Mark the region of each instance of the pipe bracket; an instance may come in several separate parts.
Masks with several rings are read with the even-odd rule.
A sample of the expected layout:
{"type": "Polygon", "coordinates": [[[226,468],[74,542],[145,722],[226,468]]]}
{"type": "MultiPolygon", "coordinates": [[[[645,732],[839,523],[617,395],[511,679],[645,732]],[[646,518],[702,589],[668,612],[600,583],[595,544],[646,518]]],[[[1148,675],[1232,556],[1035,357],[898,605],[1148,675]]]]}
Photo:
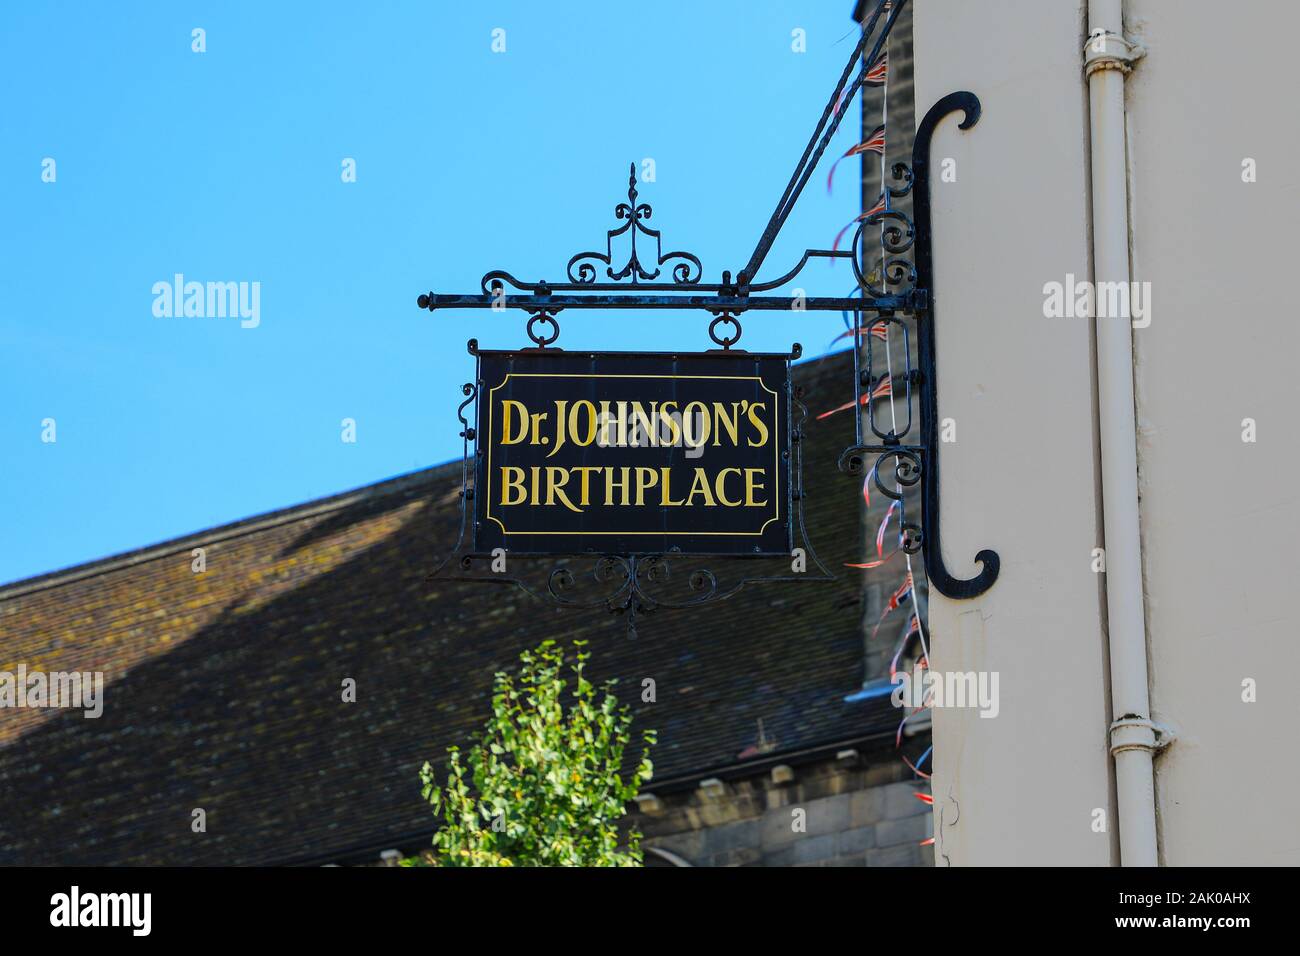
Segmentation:
{"type": "Polygon", "coordinates": [[[1116,720],[1109,727],[1110,751],[1113,756],[1128,750],[1143,750],[1155,754],[1165,749],[1176,740],[1176,735],[1172,729],[1165,725],[1157,723],[1147,718],[1130,715],[1116,720]]]}
{"type": "Polygon", "coordinates": [[[1096,72],[1104,70],[1117,70],[1126,75],[1130,73],[1135,62],[1145,56],[1147,50],[1141,43],[1126,38],[1119,34],[1105,30],[1098,30],[1089,35],[1083,47],[1085,77],[1090,77],[1096,72]]]}

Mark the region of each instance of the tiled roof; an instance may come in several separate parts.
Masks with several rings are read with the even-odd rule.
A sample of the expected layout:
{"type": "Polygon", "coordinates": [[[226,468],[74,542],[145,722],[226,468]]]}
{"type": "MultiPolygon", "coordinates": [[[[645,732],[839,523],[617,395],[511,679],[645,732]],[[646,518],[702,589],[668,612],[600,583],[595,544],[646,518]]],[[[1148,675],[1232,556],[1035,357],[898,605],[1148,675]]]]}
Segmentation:
{"type": "MultiPolygon", "coordinates": [[[[603,612],[558,611],[511,589],[425,579],[457,534],[460,463],[448,464],[134,553],[0,589],[0,670],[104,671],[106,686],[103,717],[86,720],[78,710],[0,710],[0,863],[248,864],[318,860],[433,828],[431,814],[418,795],[417,767],[469,736],[485,719],[493,671],[512,666],[520,650],[548,637],[589,639],[593,678],[617,677],[639,725],[658,729],[657,781],[734,765],[742,752],[758,743],[758,720],[779,754],[886,731],[895,719],[888,703],[844,704],[863,679],[862,580],[842,562],[862,559],[864,538],[859,489],[835,468],[839,453],[852,441],[852,414],[807,423],[804,463],[810,533],[825,563],[841,576],[834,584],[760,585],[710,610],[660,612],[644,620],[633,642],[620,619],[603,612]],[[641,681],[656,680],[657,703],[640,702],[641,681]],[[206,573],[193,574],[191,550],[206,548],[206,573]],[[195,807],[206,810],[207,833],[190,830],[195,807]],[[343,679],[357,682],[357,703],[342,702],[343,679]]],[[[843,403],[851,387],[850,355],[842,353],[795,367],[812,412],[843,403]]]]}

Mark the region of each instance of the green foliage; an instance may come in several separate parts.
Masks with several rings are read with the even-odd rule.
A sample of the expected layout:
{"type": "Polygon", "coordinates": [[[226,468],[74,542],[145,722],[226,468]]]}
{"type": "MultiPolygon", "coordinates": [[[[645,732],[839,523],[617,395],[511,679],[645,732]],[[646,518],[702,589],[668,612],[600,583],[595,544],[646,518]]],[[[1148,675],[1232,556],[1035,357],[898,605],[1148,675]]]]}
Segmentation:
{"type": "Polygon", "coordinates": [[[625,747],[630,741],[631,714],[611,693],[612,680],[598,688],[583,675],[589,655],[576,640],[576,662],[570,666],[577,685],[569,692],[563,650],[550,640],[521,655],[518,677],[499,671],[494,678],[493,713],[474,745],[463,755],[458,747],[450,747],[447,780],[439,787],[429,762],[421,768],[422,794],[442,823],[433,841],[432,862],[445,866],[634,866],[642,864],[639,832],[628,832],[621,850],[617,823],[652,771],[647,749],[656,741],[654,731],[643,731],[644,757],[626,780],[621,775],[625,747]]]}

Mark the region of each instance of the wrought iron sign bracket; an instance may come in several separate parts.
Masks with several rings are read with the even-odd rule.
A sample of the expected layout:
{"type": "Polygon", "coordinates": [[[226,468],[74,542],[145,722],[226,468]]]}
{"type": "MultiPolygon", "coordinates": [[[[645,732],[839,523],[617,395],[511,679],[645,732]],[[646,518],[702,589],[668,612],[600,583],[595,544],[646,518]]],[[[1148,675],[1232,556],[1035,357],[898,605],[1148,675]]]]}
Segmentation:
{"type": "MultiPolygon", "coordinates": [[[[898,162],[876,208],[860,217],[849,249],[807,249],[794,267],[776,278],[758,281],[759,269],[847,111],[840,108],[862,87],[907,0],[879,1],[749,261],[734,274],[724,270],[718,283],[705,283],[700,259],[687,251],[664,251],[661,230],[649,226],[653,209],[639,197],[635,162],[630,167],[626,200],[613,207],[617,225],[607,231],[604,248],[575,254],[568,261],[564,282],[524,281],[502,269],[486,272],[476,294],[424,293],[417,298],[418,307],[431,311],[459,309],[519,310],[528,314],[529,352],[557,353],[558,313],[568,309],[698,310],[712,314],[708,335],[723,354],[740,355],[741,318],[746,311],[839,312],[853,316],[854,364],[854,408],[865,408],[872,439],[866,437],[861,414],[856,414],[856,441],[840,458],[840,470],[862,478],[902,507],[905,488],[921,483],[921,521],[901,517],[900,548],[910,553],[922,552],[929,585],[951,598],[974,598],[990,588],[999,574],[999,555],[985,548],[974,556],[982,569],[971,579],[957,579],[944,565],[940,532],[939,435],[930,199],[930,145],[937,124],[951,113],[962,111],[961,130],[973,128],[980,115],[979,99],[971,92],[956,92],[942,98],[927,112],[917,128],[910,165],[898,162]],[[848,260],[858,283],[856,295],[797,297],[772,293],[790,284],[813,259],[848,260]],[[876,422],[872,399],[878,392],[889,394],[902,385],[908,398],[905,428],[892,419],[886,429],[876,422]],[[876,341],[890,342],[902,337],[903,370],[891,367],[875,376],[876,341]],[[911,396],[917,394],[919,439],[912,439],[911,396]],[[894,204],[910,194],[914,220],[894,204]],[[627,260],[616,264],[615,243],[626,250],[627,260]],[[917,366],[912,368],[911,330],[915,330],[917,366]]],[[[722,587],[711,570],[695,569],[687,580],[691,596],[673,601],[648,586],[666,580],[672,549],[647,554],[634,550],[584,555],[596,563],[590,575],[607,590],[592,601],[573,597],[576,576],[569,562],[556,566],[541,589],[514,575],[482,570],[494,555],[463,550],[478,482],[469,480],[484,438],[464,415],[467,408],[483,399],[484,381],[466,383],[458,414],[464,440],[460,536],[455,550],[431,576],[454,564],[462,579],[515,586],[562,607],[603,607],[628,615],[630,629],[638,615],[660,608],[690,608],[725,598],[758,581],[806,582],[834,580],[807,539],[803,522],[801,434],[806,410],[792,390],[786,397],[794,455],[789,516],[817,572],[747,577],[734,586],[722,587]]],[[[470,354],[479,355],[477,342],[470,340],[470,354]]]]}
{"type": "Polygon", "coordinates": [[[949,572],[944,561],[940,536],[939,421],[937,406],[937,369],[934,302],[927,290],[933,287],[932,225],[930,203],[930,144],[939,121],[960,110],[963,116],[958,129],[967,130],[977,124],[982,107],[974,93],[964,91],[948,94],[933,105],[916,128],[910,182],[916,185],[912,197],[915,222],[914,275],[916,298],[911,314],[917,331],[917,369],[910,366],[911,349],[904,345],[908,366],[903,377],[907,390],[909,418],[903,430],[880,431],[876,426],[873,405],[862,389],[873,386],[873,328],[901,322],[887,310],[879,311],[877,318],[869,322],[855,321],[855,341],[866,340],[867,370],[856,361],[862,348],[855,348],[855,404],[867,406],[868,424],[878,441],[865,442],[860,415],[857,424],[858,441],[841,455],[840,468],[850,475],[866,476],[881,493],[902,503],[900,488],[921,483],[921,523],[919,527],[903,518],[901,548],[912,553],[922,551],[928,583],[945,596],[957,599],[975,598],[989,589],[1000,574],[1000,557],[994,550],[982,549],[974,556],[982,570],[972,579],[959,579],[949,572]],[[920,443],[908,444],[902,440],[911,430],[911,389],[919,388],[920,443]],[[893,460],[895,487],[887,487],[881,470],[893,460]],[[873,455],[878,456],[867,473],[867,459],[873,455]]]}

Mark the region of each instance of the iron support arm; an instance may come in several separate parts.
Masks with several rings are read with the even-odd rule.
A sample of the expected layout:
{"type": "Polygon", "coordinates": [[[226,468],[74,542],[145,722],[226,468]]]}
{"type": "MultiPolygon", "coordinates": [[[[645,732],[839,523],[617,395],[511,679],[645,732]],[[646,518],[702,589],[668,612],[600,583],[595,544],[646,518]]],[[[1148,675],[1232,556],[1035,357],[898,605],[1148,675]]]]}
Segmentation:
{"type": "Polygon", "coordinates": [[[924,290],[913,290],[903,294],[871,298],[851,297],[812,297],[801,300],[785,296],[656,295],[514,295],[496,296],[481,294],[421,294],[417,300],[418,307],[432,311],[443,309],[516,309],[532,312],[554,313],[563,309],[691,309],[735,313],[752,310],[837,312],[854,310],[912,312],[924,307],[924,290]]]}

